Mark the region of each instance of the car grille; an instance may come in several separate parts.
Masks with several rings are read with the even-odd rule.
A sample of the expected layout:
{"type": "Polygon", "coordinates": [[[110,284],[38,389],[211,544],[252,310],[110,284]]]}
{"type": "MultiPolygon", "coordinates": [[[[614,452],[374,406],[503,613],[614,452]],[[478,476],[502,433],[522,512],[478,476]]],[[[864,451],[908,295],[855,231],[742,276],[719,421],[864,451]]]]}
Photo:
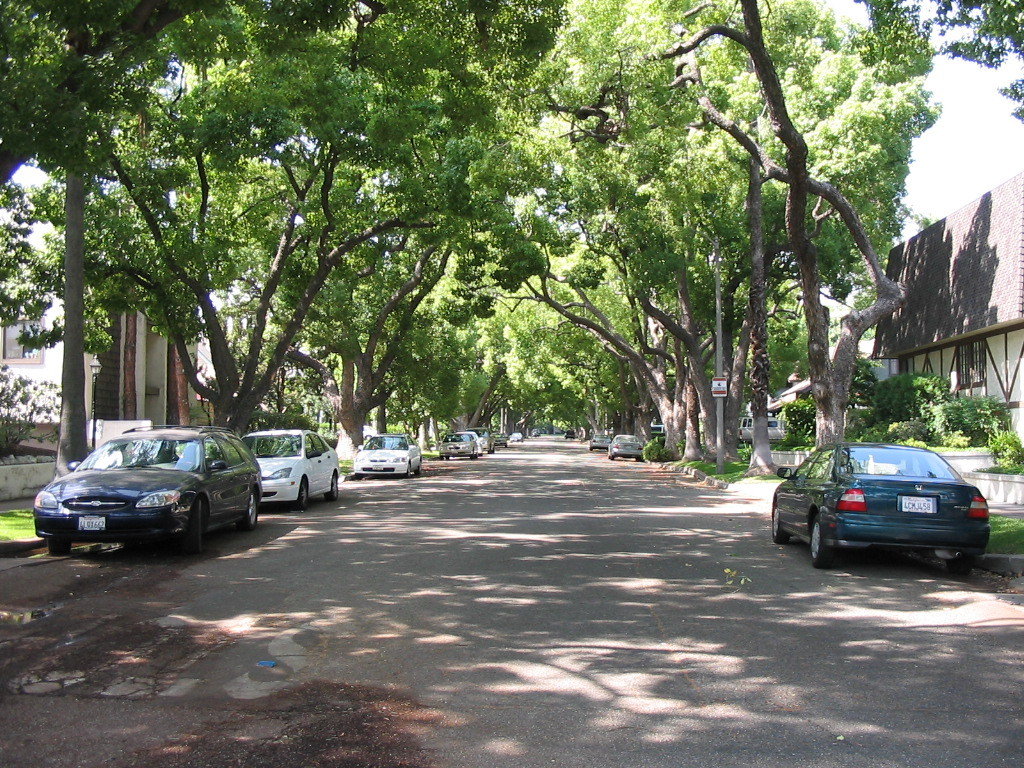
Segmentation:
{"type": "Polygon", "coordinates": [[[69,510],[77,512],[91,512],[100,513],[117,511],[131,507],[131,502],[120,498],[97,496],[84,496],[64,500],[62,506],[69,510]]]}

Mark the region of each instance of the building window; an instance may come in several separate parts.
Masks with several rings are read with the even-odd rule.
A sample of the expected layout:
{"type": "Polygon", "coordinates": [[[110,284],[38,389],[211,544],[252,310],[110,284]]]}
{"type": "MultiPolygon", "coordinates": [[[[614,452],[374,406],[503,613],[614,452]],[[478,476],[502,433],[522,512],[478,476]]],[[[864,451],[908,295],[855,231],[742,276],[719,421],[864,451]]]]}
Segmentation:
{"type": "Polygon", "coordinates": [[[19,338],[22,333],[38,331],[39,327],[37,323],[27,321],[23,321],[14,325],[4,327],[2,343],[2,359],[7,360],[38,360],[41,350],[26,348],[20,343],[19,338]]]}
{"type": "Polygon", "coordinates": [[[958,345],[956,369],[957,375],[957,389],[970,389],[984,385],[987,367],[986,352],[986,342],[981,340],[958,345]]]}

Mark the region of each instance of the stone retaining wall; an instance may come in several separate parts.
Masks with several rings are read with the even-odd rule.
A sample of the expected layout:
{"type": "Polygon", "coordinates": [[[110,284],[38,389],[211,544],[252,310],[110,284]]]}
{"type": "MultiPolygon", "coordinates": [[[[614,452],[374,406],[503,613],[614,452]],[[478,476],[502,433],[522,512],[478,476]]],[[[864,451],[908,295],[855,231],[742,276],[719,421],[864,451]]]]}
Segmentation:
{"type": "Polygon", "coordinates": [[[54,461],[16,464],[0,464],[0,501],[4,501],[35,496],[38,491],[53,479],[56,465],[54,461]]]}
{"type": "Polygon", "coordinates": [[[1024,476],[976,472],[967,472],[963,475],[968,481],[977,486],[987,500],[992,502],[1024,505],[1024,476]]]}

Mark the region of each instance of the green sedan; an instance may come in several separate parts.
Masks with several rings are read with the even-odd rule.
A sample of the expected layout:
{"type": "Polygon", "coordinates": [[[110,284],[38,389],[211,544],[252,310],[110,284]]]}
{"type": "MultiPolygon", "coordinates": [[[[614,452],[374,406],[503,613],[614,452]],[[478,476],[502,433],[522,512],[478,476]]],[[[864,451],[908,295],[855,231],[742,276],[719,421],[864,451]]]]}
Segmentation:
{"type": "Polygon", "coordinates": [[[777,487],[772,504],[772,541],[781,545],[795,537],[809,542],[813,567],[826,569],[834,563],[838,551],[876,546],[934,552],[953,573],[968,573],[976,556],[984,553],[989,538],[988,503],[977,488],[964,481],[944,459],[929,450],[898,445],[845,443],[818,449],[797,468],[783,467],[777,473],[786,480],[777,487]]]}

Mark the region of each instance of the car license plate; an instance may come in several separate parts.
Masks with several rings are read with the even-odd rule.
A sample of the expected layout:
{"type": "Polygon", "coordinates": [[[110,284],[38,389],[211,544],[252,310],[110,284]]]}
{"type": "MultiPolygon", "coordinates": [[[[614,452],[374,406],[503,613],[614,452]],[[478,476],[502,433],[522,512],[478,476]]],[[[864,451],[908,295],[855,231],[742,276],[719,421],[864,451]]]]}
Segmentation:
{"type": "Polygon", "coordinates": [[[903,512],[933,514],[937,511],[936,499],[932,497],[900,496],[900,510],[903,512]]]}
{"type": "Polygon", "coordinates": [[[101,531],[105,530],[105,518],[101,516],[82,516],[78,518],[78,531],[101,531]]]}

